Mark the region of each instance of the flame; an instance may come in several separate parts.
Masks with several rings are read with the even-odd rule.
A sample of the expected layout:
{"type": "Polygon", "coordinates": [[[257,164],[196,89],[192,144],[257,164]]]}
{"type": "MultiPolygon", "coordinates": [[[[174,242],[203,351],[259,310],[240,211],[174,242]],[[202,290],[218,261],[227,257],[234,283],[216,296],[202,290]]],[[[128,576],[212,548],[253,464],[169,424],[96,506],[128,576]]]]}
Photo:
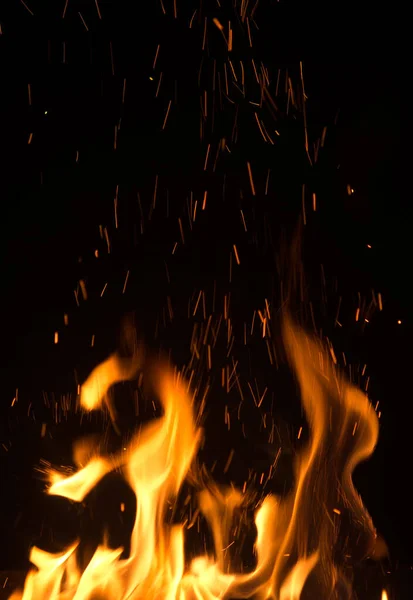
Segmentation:
{"type": "MultiPolygon", "coordinates": [[[[376,414],[365,395],[340,376],[322,342],[310,336],[286,317],[283,327],[283,339],[290,364],[298,382],[309,429],[309,441],[295,460],[295,485],[286,497],[267,495],[255,512],[256,539],[255,543],[256,567],[249,573],[232,572],[229,548],[237,543],[233,528],[247,496],[234,488],[223,489],[209,481],[198,494],[198,509],[206,519],[213,536],[215,555],[200,555],[189,564],[184,552],[185,524],[169,525],[166,518],[168,508],[176,502],[178,494],[194,463],[201,437],[194,415],[194,398],[186,381],[166,364],[159,363],[151,370],[150,379],[163,406],[164,416],[142,428],[125,450],[109,457],[102,456],[98,448],[85,444],[76,448],[77,472],[67,477],[50,470],[48,493],[80,503],[103,477],[111,471],[120,470],[136,496],[137,505],[128,558],[121,558],[123,548],[109,548],[106,543],[100,544],[83,572],[77,564],[77,541],[61,554],[51,554],[36,548],[31,550],[30,560],[36,568],[28,574],[23,592],[14,592],[12,599],[89,600],[100,597],[110,600],[135,600],[143,598],[175,600],[212,600],[222,598],[249,598],[285,600],[299,600],[306,585],[316,585],[318,597],[338,598],[348,585],[341,569],[344,552],[340,545],[341,520],[345,517],[353,523],[358,538],[354,548],[365,542],[365,554],[374,554],[376,536],[375,529],[352,483],[352,474],[356,465],[372,453],[378,438],[378,422],[376,414]]],[[[101,409],[113,384],[124,379],[131,379],[143,365],[142,357],[126,361],[112,356],[93,371],[81,389],[81,404],[87,410],[101,409]]],[[[345,551],[351,553],[351,538],[345,551]]]]}

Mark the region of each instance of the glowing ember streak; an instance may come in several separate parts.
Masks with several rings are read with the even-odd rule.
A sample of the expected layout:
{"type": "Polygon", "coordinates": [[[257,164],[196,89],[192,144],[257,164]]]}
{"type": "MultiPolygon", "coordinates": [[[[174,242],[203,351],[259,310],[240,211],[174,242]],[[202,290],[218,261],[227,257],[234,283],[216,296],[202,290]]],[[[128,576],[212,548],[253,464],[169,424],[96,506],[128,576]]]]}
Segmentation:
{"type": "MultiPolygon", "coordinates": [[[[352,474],[356,465],[371,454],[377,441],[378,419],[366,396],[340,376],[332,360],[329,345],[309,336],[286,317],[283,326],[283,339],[290,364],[298,381],[309,430],[309,439],[295,459],[295,484],[286,496],[267,495],[254,515],[257,533],[255,545],[257,564],[251,572],[242,574],[231,571],[231,553],[239,538],[234,532],[240,508],[248,501],[246,481],[242,492],[233,488],[222,488],[210,481],[202,486],[202,479],[192,467],[191,477],[201,489],[198,495],[198,507],[187,522],[191,529],[201,512],[205,518],[213,535],[215,557],[204,555],[194,558],[187,569],[184,548],[184,525],[168,525],[164,516],[174,504],[196,456],[201,434],[193,415],[193,402],[188,383],[165,364],[145,365],[142,352],[127,361],[113,355],[94,370],[81,388],[81,405],[88,410],[100,409],[111,386],[120,381],[135,377],[138,369],[145,369],[162,404],[164,412],[162,417],[144,426],[124,450],[107,459],[85,442],[76,446],[74,458],[79,470],[69,477],[49,470],[50,493],[81,503],[102,477],[115,469],[120,469],[136,496],[137,505],[128,558],[121,559],[122,548],[113,549],[104,544],[99,546],[82,573],[77,565],[76,542],[61,554],[51,554],[33,547],[29,558],[38,570],[28,573],[23,593],[14,593],[12,599],[91,600],[100,596],[110,600],[143,599],[214,600],[236,598],[299,600],[304,586],[316,584],[317,598],[334,597],[338,585],[347,585],[333,557],[339,535],[339,524],[344,515],[350,516],[357,531],[357,544],[365,541],[366,554],[378,555],[373,524],[353,486],[352,474]]],[[[232,449],[224,470],[228,469],[234,454],[232,449]]],[[[229,428],[230,414],[226,406],[225,418],[229,428]]],[[[234,375],[226,373],[227,384],[234,375]]],[[[277,467],[278,453],[272,469],[277,467]]],[[[382,600],[388,597],[383,589],[382,600]]],[[[122,502],[119,510],[126,510],[122,502]]],[[[259,482],[264,483],[264,472],[259,482]]]]}

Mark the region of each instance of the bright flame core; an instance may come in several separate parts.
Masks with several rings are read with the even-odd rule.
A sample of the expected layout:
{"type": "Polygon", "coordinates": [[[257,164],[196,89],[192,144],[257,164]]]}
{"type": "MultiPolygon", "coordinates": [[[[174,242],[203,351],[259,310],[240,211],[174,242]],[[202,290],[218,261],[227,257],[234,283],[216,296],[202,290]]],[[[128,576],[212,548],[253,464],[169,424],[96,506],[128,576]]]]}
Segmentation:
{"type": "MultiPolygon", "coordinates": [[[[199,492],[198,505],[212,532],[216,556],[200,556],[187,565],[184,550],[184,525],[166,525],[165,513],[175,501],[197,453],[201,432],[196,426],[193,411],[194,400],[184,379],[164,364],[157,364],[150,377],[164,408],[163,417],[145,427],[133,438],[126,451],[109,458],[96,454],[72,476],[66,477],[51,471],[49,493],[80,503],[103,477],[113,470],[121,468],[137,499],[136,516],[132,532],[129,558],[120,559],[123,549],[111,549],[105,544],[99,546],[84,571],[80,571],[76,557],[77,542],[60,554],[51,554],[36,548],[31,549],[30,561],[37,567],[28,574],[23,592],[14,592],[12,599],[89,600],[97,598],[108,600],[135,600],[144,598],[164,600],[212,600],[220,598],[249,598],[285,600],[299,600],[310,575],[314,581],[320,598],[343,598],[347,584],[340,568],[340,525],[342,516],[350,517],[357,534],[357,543],[364,537],[366,551],[373,552],[376,535],[373,525],[352,483],[352,473],[357,464],[372,453],[378,437],[378,419],[366,396],[339,376],[321,342],[308,336],[302,329],[286,318],[283,328],[283,337],[289,361],[297,379],[310,431],[309,442],[296,459],[294,487],[286,497],[266,496],[255,514],[256,536],[255,549],[257,564],[252,572],[245,574],[231,572],[226,550],[235,543],[234,522],[244,494],[234,489],[219,489],[213,482],[199,492]]],[[[81,388],[81,404],[87,410],[97,410],[107,398],[107,392],[114,383],[134,377],[141,365],[137,359],[127,362],[113,356],[96,368],[81,388]]]]}

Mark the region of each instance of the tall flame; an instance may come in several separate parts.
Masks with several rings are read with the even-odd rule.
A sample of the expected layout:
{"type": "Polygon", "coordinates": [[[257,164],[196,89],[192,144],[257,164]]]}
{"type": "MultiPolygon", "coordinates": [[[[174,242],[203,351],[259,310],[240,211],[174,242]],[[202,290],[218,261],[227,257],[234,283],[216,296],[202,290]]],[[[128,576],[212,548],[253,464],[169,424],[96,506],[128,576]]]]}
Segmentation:
{"type": "MultiPolygon", "coordinates": [[[[57,556],[33,547],[30,558],[36,569],[28,574],[23,592],[14,592],[12,599],[89,600],[100,597],[109,600],[142,599],[214,600],[220,598],[249,598],[285,600],[297,600],[305,594],[304,586],[316,586],[318,598],[349,598],[350,592],[340,566],[345,563],[345,553],[355,552],[363,539],[365,552],[372,552],[376,535],[373,524],[352,484],[352,474],[356,465],[372,453],[378,438],[377,417],[366,396],[339,375],[321,341],[311,337],[287,317],[283,326],[283,338],[289,361],[298,382],[309,428],[309,441],[296,459],[294,487],[286,497],[267,495],[255,513],[257,566],[248,574],[232,572],[226,549],[234,543],[234,522],[244,499],[243,493],[233,488],[223,489],[211,483],[199,492],[198,505],[212,532],[214,543],[214,556],[201,555],[188,565],[184,550],[184,525],[167,525],[165,515],[175,501],[197,453],[201,434],[195,423],[192,397],[187,383],[166,364],[159,363],[151,370],[151,380],[165,410],[162,418],[145,426],[133,439],[126,450],[108,458],[96,453],[73,475],[66,477],[51,471],[49,493],[80,503],[104,476],[115,469],[120,469],[136,496],[137,504],[128,559],[121,558],[123,548],[111,549],[105,543],[99,546],[85,569],[81,571],[76,558],[77,542],[57,556]],[[352,545],[350,537],[346,548],[340,546],[342,521],[352,523],[357,533],[357,542],[352,545]]],[[[82,386],[81,402],[86,411],[101,408],[111,386],[118,381],[132,378],[142,365],[138,360],[122,361],[114,356],[97,367],[82,386]]]]}

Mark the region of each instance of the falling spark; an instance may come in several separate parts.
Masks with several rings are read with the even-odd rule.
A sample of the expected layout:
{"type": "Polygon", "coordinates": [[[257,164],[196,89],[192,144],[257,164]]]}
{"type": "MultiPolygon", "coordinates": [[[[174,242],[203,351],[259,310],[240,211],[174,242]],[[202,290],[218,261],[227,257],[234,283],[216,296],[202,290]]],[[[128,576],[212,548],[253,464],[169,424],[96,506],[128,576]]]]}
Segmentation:
{"type": "Polygon", "coordinates": [[[21,3],[32,16],[34,16],[34,13],[32,11],[23,0],[20,0],[21,3]]]}
{"type": "Polygon", "coordinates": [[[252,175],[251,166],[249,162],[247,162],[247,166],[249,177],[251,189],[252,195],[255,196],[255,194],[256,196],[254,183],[252,175]]]}
{"type": "Polygon", "coordinates": [[[234,451],[232,448],[231,450],[228,457],[227,461],[224,468],[223,473],[227,473],[227,472],[229,468],[231,463],[234,456],[234,451]]]}
{"type": "Polygon", "coordinates": [[[98,14],[99,19],[101,20],[102,18],[98,3],[98,0],[95,0],[96,9],[98,14]]]}
{"type": "Polygon", "coordinates": [[[240,265],[240,261],[236,245],[234,243],[233,247],[235,258],[238,265],[240,265]]]}
{"type": "Polygon", "coordinates": [[[247,232],[247,228],[244,216],[242,209],[240,209],[240,211],[241,215],[244,228],[245,232],[247,232]]]}
{"type": "Polygon", "coordinates": [[[160,44],[158,44],[155,55],[152,68],[155,69],[157,60],[158,58],[158,56],[160,48],[160,44]]]}
{"type": "Polygon", "coordinates": [[[221,24],[217,18],[213,18],[213,22],[220,31],[223,31],[224,29],[223,25],[221,24]]]}
{"type": "Polygon", "coordinates": [[[125,293],[126,287],[128,282],[130,271],[128,270],[126,274],[126,275],[123,288],[122,293],[123,294],[125,293]]]}
{"type": "Polygon", "coordinates": [[[166,129],[165,128],[169,113],[172,101],[170,99],[169,101],[166,113],[162,127],[162,130],[166,129]]]}
{"type": "Polygon", "coordinates": [[[204,165],[204,171],[208,170],[207,169],[208,157],[209,157],[210,149],[210,144],[208,144],[205,160],[204,165]]]}
{"type": "Polygon", "coordinates": [[[268,195],[269,182],[271,169],[268,169],[266,181],[265,190],[265,195],[268,195]]]}
{"type": "Polygon", "coordinates": [[[378,298],[379,310],[382,311],[383,309],[382,301],[382,297],[381,293],[378,293],[378,298]]]}
{"type": "Polygon", "coordinates": [[[153,197],[153,208],[155,208],[156,202],[157,193],[158,185],[158,173],[155,178],[155,183],[153,197]]]}
{"type": "Polygon", "coordinates": [[[158,83],[155,95],[155,97],[158,97],[159,92],[162,80],[163,75],[162,71],[160,74],[158,83]]]}
{"type": "Polygon", "coordinates": [[[88,27],[81,13],[79,12],[78,12],[80,19],[81,19],[84,26],[87,32],[88,31],[89,31],[88,27]]]}
{"type": "Polygon", "coordinates": [[[205,210],[206,206],[207,198],[208,191],[206,190],[204,193],[203,199],[202,210],[205,210]]]}
{"type": "Polygon", "coordinates": [[[80,287],[82,294],[83,300],[86,301],[88,297],[85,281],[82,279],[80,279],[79,282],[80,287]]]}

